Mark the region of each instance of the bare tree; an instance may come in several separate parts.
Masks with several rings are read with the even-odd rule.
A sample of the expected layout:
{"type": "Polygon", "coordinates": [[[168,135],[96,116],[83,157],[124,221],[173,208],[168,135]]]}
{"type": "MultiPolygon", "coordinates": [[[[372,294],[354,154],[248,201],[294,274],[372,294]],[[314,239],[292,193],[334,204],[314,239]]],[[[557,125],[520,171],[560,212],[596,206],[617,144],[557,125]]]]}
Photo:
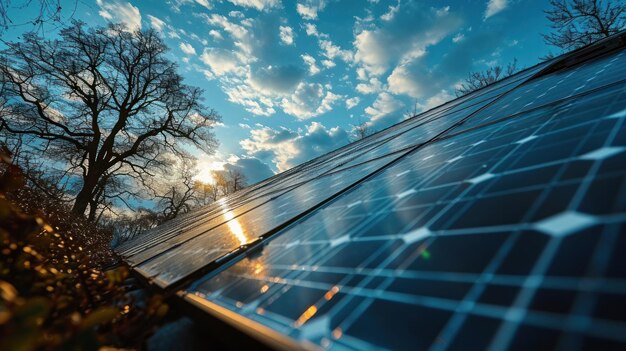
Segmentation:
{"type": "Polygon", "coordinates": [[[126,214],[121,214],[114,218],[107,218],[101,226],[110,230],[113,234],[112,246],[116,246],[134,238],[148,230],[155,227],[161,223],[160,216],[158,213],[152,210],[143,208],[137,208],[134,212],[126,214]]]}
{"type": "Polygon", "coordinates": [[[357,125],[353,125],[353,132],[353,141],[359,140],[364,138],[372,134],[373,134],[373,132],[368,124],[366,122],[357,125]]]}
{"type": "Polygon", "coordinates": [[[33,137],[32,147],[40,150],[57,164],[65,165],[67,174],[75,180],[76,190],[72,211],[83,216],[89,208],[88,217],[95,220],[98,205],[111,199],[133,196],[130,185],[148,186],[157,173],[168,171],[169,162],[163,155],[170,154],[184,156],[183,144],[189,144],[211,154],[218,145],[211,128],[219,119],[217,113],[203,105],[201,89],[184,84],[175,64],[165,57],[167,48],[153,30],[130,32],[121,25],[98,28],[87,28],[84,23],[75,22],[60,31],[60,38],[52,40],[44,39],[32,33],[26,34],[22,42],[10,43],[0,57],[0,84],[4,87],[2,100],[6,102],[0,115],[0,133],[33,137]]]}
{"type": "Polygon", "coordinates": [[[229,194],[236,192],[242,189],[246,186],[247,180],[243,173],[236,169],[229,169],[227,172],[226,177],[228,185],[228,190],[229,194]]]}
{"type": "Polygon", "coordinates": [[[45,23],[51,23],[60,24],[65,20],[69,20],[73,15],[78,3],[76,0],[72,1],[68,0],[64,1],[58,0],[0,0],[0,35],[11,27],[26,26],[30,26],[30,29],[36,31],[43,31],[43,27],[45,23]],[[25,11],[34,14],[22,22],[17,22],[12,19],[13,15],[17,12],[23,12],[25,11]],[[62,15],[63,9],[62,2],[68,7],[67,16],[62,15]]]}
{"type": "Polygon", "coordinates": [[[196,193],[196,181],[193,179],[195,175],[194,173],[195,165],[191,158],[181,159],[180,165],[176,171],[175,175],[171,181],[165,184],[163,193],[154,195],[159,199],[158,206],[161,210],[161,215],[160,222],[164,222],[174,218],[181,214],[187,213],[197,204],[196,193]]]}
{"type": "Polygon", "coordinates": [[[546,43],[567,51],[587,45],[616,33],[626,26],[626,4],[621,0],[606,1],[598,0],[550,0],[551,9],[545,11],[547,18],[550,22],[554,32],[542,36],[546,43]]]}
{"type": "Polygon", "coordinates": [[[471,72],[469,75],[460,86],[456,88],[456,96],[462,96],[512,75],[518,70],[517,65],[517,59],[514,59],[514,61],[508,64],[506,67],[499,65],[491,67],[484,71],[478,72],[471,72]]]}
{"type": "Polygon", "coordinates": [[[213,181],[211,183],[197,182],[194,187],[196,191],[196,197],[198,205],[205,205],[216,201],[223,196],[227,196],[246,187],[247,185],[247,180],[244,174],[238,169],[231,168],[224,170],[215,170],[211,171],[211,177],[213,181]]]}
{"type": "Polygon", "coordinates": [[[371,126],[366,122],[364,122],[359,116],[358,123],[356,124],[352,124],[352,129],[350,134],[350,140],[354,142],[355,141],[360,140],[370,135],[375,133],[375,129],[374,131],[371,126]]]}
{"type": "Polygon", "coordinates": [[[404,119],[408,119],[413,117],[417,115],[418,113],[418,106],[419,106],[417,101],[418,100],[414,101],[413,108],[412,110],[406,110],[403,114],[404,119]]]}
{"type": "Polygon", "coordinates": [[[209,183],[196,182],[195,186],[197,190],[198,194],[198,201],[199,205],[206,205],[213,202],[217,201],[220,197],[221,192],[220,188],[216,183],[208,184],[209,183]]]}

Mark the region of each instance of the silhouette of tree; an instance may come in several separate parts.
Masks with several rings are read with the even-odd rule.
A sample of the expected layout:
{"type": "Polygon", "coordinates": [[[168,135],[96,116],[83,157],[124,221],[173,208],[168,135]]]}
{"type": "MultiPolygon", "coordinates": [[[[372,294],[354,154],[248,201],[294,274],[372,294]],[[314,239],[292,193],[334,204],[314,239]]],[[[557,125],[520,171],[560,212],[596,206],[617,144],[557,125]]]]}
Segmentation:
{"type": "Polygon", "coordinates": [[[0,133],[31,138],[30,147],[41,151],[57,165],[64,165],[76,188],[72,210],[76,214],[88,214],[88,218],[95,220],[98,207],[116,199],[121,201],[137,195],[136,189],[149,186],[159,172],[168,172],[170,164],[166,155],[185,157],[184,144],[192,145],[210,154],[215,150],[217,143],[211,128],[220,119],[216,112],[204,106],[201,89],[184,84],[175,64],[165,57],[167,48],[157,34],[151,30],[130,32],[120,25],[88,29],[82,22],[74,22],[61,30],[59,38],[53,40],[42,38],[33,33],[26,34],[22,42],[7,43],[8,47],[0,56],[0,85],[2,89],[2,110],[0,114],[0,133]]]}
{"type": "Polygon", "coordinates": [[[352,125],[353,129],[352,132],[352,140],[354,141],[362,139],[374,133],[370,126],[365,122],[356,125],[352,125]]]}
{"type": "Polygon", "coordinates": [[[469,75],[460,86],[456,88],[456,96],[462,96],[500,80],[509,76],[518,71],[517,64],[517,59],[516,59],[505,67],[500,65],[488,68],[487,70],[479,72],[471,72],[469,75]]]}
{"type": "Polygon", "coordinates": [[[608,1],[596,0],[550,0],[550,9],[544,11],[554,31],[543,36],[546,43],[567,51],[591,44],[596,41],[609,36],[618,32],[626,26],[626,4],[621,0],[608,1]]]}
{"type": "Polygon", "coordinates": [[[52,23],[59,25],[65,20],[71,18],[78,3],[76,0],[72,1],[68,0],[64,1],[58,0],[0,0],[0,34],[11,27],[26,26],[31,26],[30,30],[37,31],[43,31],[44,24],[48,23],[52,23]],[[21,22],[17,22],[12,19],[14,13],[28,10],[34,14],[21,22]],[[62,3],[69,9],[68,14],[65,19],[62,15],[63,8],[62,3]]]}
{"type": "Polygon", "coordinates": [[[230,193],[228,194],[236,192],[242,189],[246,186],[247,180],[244,174],[239,171],[235,169],[229,169],[227,172],[228,192],[230,193]]]}
{"type": "Polygon", "coordinates": [[[159,200],[157,205],[161,210],[161,217],[159,222],[164,222],[172,219],[181,214],[187,213],[197,205],[197,197],[194,176],[195,162],[190,158],[186,158],[181,160],[180,164],[175,171],[174,177],[162,187],[161,193],[157,192],[154,196],[159,200]]]}

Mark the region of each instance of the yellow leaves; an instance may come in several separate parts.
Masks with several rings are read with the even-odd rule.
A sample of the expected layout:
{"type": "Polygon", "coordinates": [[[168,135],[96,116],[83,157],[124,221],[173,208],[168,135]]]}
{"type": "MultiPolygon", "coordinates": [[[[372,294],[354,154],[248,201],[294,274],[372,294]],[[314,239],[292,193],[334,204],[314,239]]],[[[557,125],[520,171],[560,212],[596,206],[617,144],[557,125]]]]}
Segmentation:
{"type": "Polygon", "coordinates": [[[70,316],[70,322],[74,325],[80,325],[78,324],[82,321],[82,317],[81,314],[77,312],[73,312],[70,316]]]}
{"type": "Polygon", "coordinates": [[[44,230],[49,233],[53,233],[54,232],[54,228],[46,222],[43,218],[39,217],[36,217],[35,220],[38,225],[44,230]]]}
{"type": "Polygon", "coordinates": [[[120,315],[120,311],[117,308],[106,306],[97,309],[92,312],[84,318],[81,324],[81,329],[89,329],[99,325],[110,323],[117,317],[120,315]]]}
{"type": "MultiPolygon", "coordinates": [[[[6,195],[6,174],[0,171],[0,351],[8,350],[29,351],[49,349],[98,350],[101,345],[137,337],[168,314],[169,308],[161,296],[152,297],[145,304],[137,304],[122,286],[130,273],[127,266],[105,271],[100,269],[112,262],[108,238],[105,233],[87,223],[65,214],[63,207],[41,206],[36,196],[21,193],[28,187],[20,188],[18,193],[6,195]]],[[[101,348],[110,351],[118,349],[101,348]]]]}
{"type": "Polygon", "coordinates": [[[106,278],[108,282],[108,288],[110,288],[123,282],[128,276],[128,270],[125,266],[121,266],[121,267],[114,269],[108,270],[104,272],[106,278]]]}
{"type": "Polygon", "coordinates": [[[0,298],[5,301],[9,303],[11,303],[18,297],[18,293],[14,286],[9,283],[4,281],[0,281],[0,298]]]}
{"type": "Polygon", "coordinates": [[[148,302],[147,313],[154,316],[158,318],[162,318],[166,316],[169,311],[169,306],[163,302],[162,296],[158,295],[153,295],[148,302]]]}

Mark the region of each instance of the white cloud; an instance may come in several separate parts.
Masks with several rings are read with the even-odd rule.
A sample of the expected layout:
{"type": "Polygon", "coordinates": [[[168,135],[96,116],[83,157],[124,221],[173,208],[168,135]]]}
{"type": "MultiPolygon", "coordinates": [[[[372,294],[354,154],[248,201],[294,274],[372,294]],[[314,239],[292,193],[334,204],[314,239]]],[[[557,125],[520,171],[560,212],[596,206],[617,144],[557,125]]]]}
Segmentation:
{"type": "Polygon", "coordinates": [[[452,40],[455,43],[457,43],[463,40],[465,37],[463,33],[459,33],[453,37],[452,40]]]}
{"type": "Polygon", "coordinates": [[[213,14],[209,16],[205,14],[201,14],[200,17],[204,18],[207,23],[211,25],[218,26],[231,35],[231,37],[237,41],[246,38],[248,34],[248,30],[242,26],[229,21],[227,17],[217,14],[213,14]]]}
{"type": "Polygon", "coordinates": [[[118,1],[97,0],[96,2],[100,8],[99,15],[109,21],[115,23],[122,23],[130,30],[136,30],[141,29],[141,15],[139,9],[128,2],[118,1]]]}
{"type": "Polygon", "coordinates": [[[153,28],[157,31],[161,32],[163,29],[163,28],[167,27],[167,24],[163,21],[156,17],[149,15],[147,15],[148,18],[150,22],[152,28],[153,28]]]}
{"type": "Polygon", "coordinates": [[[308,66],[310,75],[315,75],[321,71],[319,67],[316,65],[316,61],[315,58],[307,54],[303,54],[305,55],[301,55],[301,56],[304,61],[308,66]]]}
{"type": "Polygon", "coordinates": [[[324,87],[318,83],[300,83],[294,93],[290,97],[282,98],[281,105],[285,113],[292,115],[300,119],[310,118],[331,111],[334,104],[341,96],[328,91],[324,92],[324,87]]]}
{"type": "Polygon", "coordinates": [[[354,97],[346,100],[346,107],[347,109],[351,109],[356,106],[360,103],[360,98],[358,97],[354,97]]]}
{"type": "Polygon", "coordinates": [[[209,35],[215,40],[223,40],[223,36],[222,35],[219,31],[213,29],[209,31],[209,35]]]}
{"type": "Polygon", "coordinates": [[[329,35],[324,33],[320,33],[317,28],[315,24],[309,23],[305,23],[304,28],[308,36],[312,36],[318,38],[318,43],[322,51],[322,55],[327,58],[325,65],[327,67],[334,67],[335,65],[332,59],[339,58],[347,63],[352,63],[354,59],[354,54],[351,50],[343,49],[331,41],[329,35]]]}
{"type": "Polygon", "coordinates": [[[315,37],[319,36],[319,33],[315,24],[310,23],[306,23],[304,24],[305,30],[307,35],[311,36],[315,36],[315,37]]]}
{"type": "Polygon", "coordinates": [[[208,41],[206,39],[202,38],[200,38],[197,34],[193,33],[192,32],[189,36],[190,38],[195,40],[199,42],[203,45],[208,45],[208,41]]]}
{"type": "Polygon", "coordinates": [[[424,110],[428,110],[430,109],[441,105],[456,98],[456,96],[452,94],[447,90],[441,90],[440,92],[432,96],[426,100],[425,104],[421,106],[423,111],[424,110]]]}
{"type": "Polygon", "coordinates": [[[294,41],[294,36],[292,28],[288,26],[281,26],[279,27],[280,33],[280,38],[282,42],[286,45],[292,45],[294,41]]]}
{"type": "Polygon", "coordinates": [[[507,8],[508,4],[508,0],[489,0],[487,4],[487,7],[484,16],[485,19],[491,17],[507,8]]]}
{"type": "MultiPolygon", "coordinates": [[[[210,68],[209,73],[201,72],[209,79],[216,79],[221,89],[228,97],[229,101],[243,106],[247,112],[257,115],[269,116],[281,110],[288,114],[300,119],[310,118],[331,111],[340,96],[332,92],[330,86],[306,82],[307,76],[317,75],[322,69],[336,66],[332,59],[352,60],[352,53],[348,50],[344,50],[330,41],[326,35],[317,33],[318,42],[323,49],[319,62],[314,55],[295,52],[289,45],[295,44],[293,28],[276,21],[276,16],[258,16],[247,20],[246,24],[237,19],[216,14],[194,14],[203,19],[215,30],[224,34],[224,42],[220,43],[220,48],[205,49],[200,59],[210,68]]],[[[311,30],[317,31],[314,26],[309,26],[311,30]]]]}
{"type": "Polygon", "coordinates": [[[254,8],[260,11],[265,11],[273,9],[281,6],[281,0],[227,0],[232,3],[239,6],[246,7],[254,8]]]}
{"type": "Polygon", "coordinates": [[[391,67],[397,64],[410,62],[424,55],[428,46],[436,44],[462,23],[457,16],[450,13],[449,8],[425,8],[417,2],[399,4],[400,7],[388,21],[384,21],[380,27],[367,27],[356,34],[354,44],[356,52],[354,58],[369,74],[379,76],[385,73],[391,67]]]}
{"type": "Polygon", "coordinates": [[[237,78],[229,79],[222,87],[227,96],[229,101],[241,105],[249,112],[256,115],[269,116],[276,112],[273,100],[263,95],[255,88],[245,81],[237,78]]]}
{"type": "Polygon", "coordinates": [[[359,92],[363,94],[369,94],[376,93],[380,92],[383,88],[382,84],[378,78],[372,78],[367,82],[365,82],[357,84],[356,89],[359,92]]]}
{"type": "Polygon", "coordinates": [[[230,17],[239,18],[243,18],[245,17],[243,13],[239,11],[230,11],[229,14],[230,17]]]}
{"type": "Polygon", "coordinates": [[[487,64],[494,60],[492,56],[494,48],[499,46],[503,35],[498,31],[493,32],[485,32],[466,37],[450,47],[446,54],[438,60],[436,65],[429,64],[427,60],[416,60],[412,62],[402,63],[396,66],[387,78],[387,87],[389,92],[396,94],[402,94],[410,96],[416,99],[428,99],[438,94],[443,90],[449,89],[477,65],[487,64]]]}
{"type": "Polygon", "coordinates": [[[332,41],[325,39],[321,39],[319,42],[320,47],[323,51],[323,55],[329,59],[329,60],[333,60],[336,56],[345,62],[349,63],[353,61],[353,53],[349,50],[345,50],[336,45],[332,41]]]}
{"type": "Polygon", "coordinates": [[[365,112],[371,116],[373,120],[377,120],[390,114],[405,106],[401,101],[395,99],[391,94],[385,92],[381,92],[375,101],[372,106],[366,108],[365,112]]]}
{"type": "Polygon", "coordinates": [[[397,5],[395,6],[390,5],[387,12],[381,16],[381,19],[384,21],[389,21],[393,19],[395,15],[399,10],[400,6],[400,2],[398,1],[397,5]]]}
{"type": "Polygon", "coordinates": [[[229,72],[235,71],[238,67],[239,61],[236,54],[230,50],[219,48],[205,48],[200,58],[207,65],[211,68],[212,73],[217,76],[221,76],[229,72]]]}
{"type": "Polygon", "coordinates": [[[408,69],[405,65],[400,65],[395,68],[389,76],[387,80],[389,89],[389,91],[395,94],[405,94],[415,98],[422,97],[423,91],[422,86],[423,82],[418,81],[408,69]]]}
{"type": "Polygon", "coordinates": [[[251,185],[270,177],[274,175],[274,173],[268,164],[255,157],[244,156],[242,157],[234,155],[226,156],[218,153],[211,155],[200,155],[197,162],[196,169],[198,176],[197,178],[200,178],[204,172],[217,171],[236,171],[241,173],[245,178],[245,182],[247,185],[251,185]]]}
{"type": "Polygon", "coordinates": [[[251,130],[250,137],[241,141],[240,144],[250,157],[255,157],[272,162],[278,171],[284,171],[308,160],[342,146],[349,142],[349,135],[345,130],[339,127],[327,128],[323,125],[317,122],[313,122],[304,129],[300,129],[296,131],[285,128],[273,129],[266,126],[259,126],[259,128],[251,130]]]}
{"type": "Polygon", "coordinates": [[[316,20],[318,17],[318,13],[324,9],[326,5],[326,0],[306,0],[303,2],[298,2],[296,9],[298,13],[303,19],[308,20],[316,20]]]}
{"type": "Polygon", "coordinates": [[[180,46],[181,51],[188,55],[196,55],[196,52],[194,48],[191,44],[183,42],[181,42],[179,48],[180,46]]]}
{"type": "Polygon", "coordinates": [[[208,9],[212,9],[212,5],[210,4],[208,0],[195,0],[196,3],[208,9]]]}
{"type": "Polygon", "coordinates": [[[324,67],[327,68],[331,68],[336,66],[336,64],[331,60],[322,60],[321,62],[324,67]]]}
{"type": "Polygon", "coordinates": [[[211,80],[215,79],[215,76],[210,70],[206,69],[200,69],[199,71],[204,75],[207,80],[211,80]]]}

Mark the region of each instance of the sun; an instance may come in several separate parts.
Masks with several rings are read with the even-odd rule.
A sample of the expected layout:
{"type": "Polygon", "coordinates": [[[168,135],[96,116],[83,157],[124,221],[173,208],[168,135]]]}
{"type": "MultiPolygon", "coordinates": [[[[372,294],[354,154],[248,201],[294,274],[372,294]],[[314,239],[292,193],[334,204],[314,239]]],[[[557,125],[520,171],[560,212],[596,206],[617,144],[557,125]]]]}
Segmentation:
{"type": "Polygon", "coordinates": [[[197,174],[194,176],[194,180],[204,184],[213,185],[216,183],[213,173],[215,171],[224,170],[223,163],[219,162],[203,162],[198,164],[197,169],[197,174]]]}
{"type": "Polygon", "coordinates": [[[211,170],[206,169],[201,171],[193,178],[200,183],[212,185],[216,182],[212,174],[211,170]]]}

